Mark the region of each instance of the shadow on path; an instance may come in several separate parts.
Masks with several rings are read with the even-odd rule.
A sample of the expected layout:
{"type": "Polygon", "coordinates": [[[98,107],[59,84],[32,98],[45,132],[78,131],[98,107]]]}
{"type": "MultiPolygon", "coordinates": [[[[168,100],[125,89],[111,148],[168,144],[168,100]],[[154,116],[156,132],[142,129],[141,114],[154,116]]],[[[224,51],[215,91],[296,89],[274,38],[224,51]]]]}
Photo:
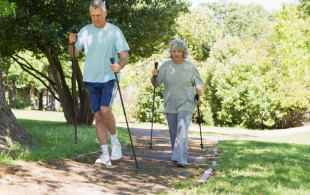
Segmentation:
{"type": "Polygon", "coordinates": [[[1,194],[93,194],[154,194],[165,191],[165,192],[173,190],[170,185],[178,180],[192,178],[198,181],[206,168],[210,167],[213,152],[213,147],[205,143],[205,149],[200,149],[200,139],[191,138],[189,142],[189,165],[185,168],[180,168],[171,162],[171,148],[168,130],[158,129],[153,131],[153,149],[149,150],[149,140],[150,130],[138,129],[131,129],[133,135],[136,154],[140,160],[138,160],[139,170],[136,169],[135,162],[132,156],[131,147],[130,143],[123,147],[123,159],[112,162],[113,166],[107,166],[99,164],[93,164],[100,154],[97,152],[81,155],[75,158],[55,161],[43,162],[29,162],[22,164],[21,169],[13,174],[7,175],[0,180],[0,184],[1,194]]]}

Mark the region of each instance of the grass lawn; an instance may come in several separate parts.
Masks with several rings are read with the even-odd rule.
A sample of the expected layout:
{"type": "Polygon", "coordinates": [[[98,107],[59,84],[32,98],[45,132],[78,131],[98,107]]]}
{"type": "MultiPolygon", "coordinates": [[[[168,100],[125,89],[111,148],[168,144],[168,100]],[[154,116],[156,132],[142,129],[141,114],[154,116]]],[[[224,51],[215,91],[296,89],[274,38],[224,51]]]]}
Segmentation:
{"type": "Polygon", "coordinates": [[[270,138],[267,140],[274,142],[281,142],[290,143],[305,144],[310,145],[310,131],[302,133],[297,133],[292,135],[286,136],[281,136],[274,138],[270,138]]]}
{"type": "Polygon", "coordinates": [[[170,194],[181,194],[185,193],[192,194],[295,194],[310,194],[310,145],[304,145],[277,143],[254,141],[220,141],[219,146],[220,156],[218,160],[218,164],[214,167],[218,174],[213,176],[202,185],[198,184],[195,179],[183,180],[178,182],[174,185],[175,191],[170,194]]]}
{"type": "MultiPolygon", "coordinates": [[[[44,161],[54,159],[58,159],[74,157],[80,154],[92,152],[100,150],[100,146],[99,141],[97,137],[94,125],[92,126],[78,126],[77,130],[78,132],[78,143],[74,145],[75,138],[73,125],[69,125],[63,122],[45,121],[22,119],[18,120],[21,124],[33,137],[42,147],[38,149],[31,149],[23,147],[17,144],[11,144],[11,150],[7,151],[2,151],[0,154],[0,166],[10,164],[17,163],[21,161],[44,161]]],[[[118,128],[118,137],[121,144],[129,140],[127,129],[122,128],[118,128]]]]}

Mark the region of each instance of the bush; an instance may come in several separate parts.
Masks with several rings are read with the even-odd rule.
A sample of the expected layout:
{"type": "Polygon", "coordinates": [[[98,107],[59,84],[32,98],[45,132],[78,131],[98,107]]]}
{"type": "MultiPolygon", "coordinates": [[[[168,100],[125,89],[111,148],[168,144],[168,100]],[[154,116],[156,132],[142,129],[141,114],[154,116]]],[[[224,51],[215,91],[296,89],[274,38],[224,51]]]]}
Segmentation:
{"type": "MultiPolygon", "coordinates": [[[[152,113],[153,99],[154,89],[153,85],[149,84],[148,83],[147,87],[141,90],[139,95],[138,96],[138,103],[137,101],[138,106],[137,119],[142,122],[151,122],[152,120],[152,113]]],[[[155,95],[154,114],[153,121],[157,123],[165,123],[166,121],[166,117],[164,113],[163,112],[163,84],[156,89],[155,95]]]]}
{"type": "Polygon", "coordinates": [[[307,119],[307,113],[309,113],[310,89],[309,84],[305,83],[310,70],[296,71],[296,66],[300,66],[300,63],[284,66],[284,62],[278,65],[273,63],[274,59],[266,52],[272,44],[267,43],[252,39],[246,40],[241,40],[235,37],[227,37],[214,46],[208,64],[206,75],[207,86],[204,91],[206,98],[210,103],[211,108],[215,124],[223,126],[233,126],[240,125],[249,128],[257,128],[261,129],[268,128],[285,128],[299,126],[307,119]],[[290,74],[294,70],[294,74],[290,74]]]}
{"type": "MultiPolygon", "coordinates": [[[[135,88],[134,93],[129,90],[127,95],[130,99],[131,105],[135,105],[131,109],[131,117],[135,118],[141,122],[151,122],[152,116],[153,94],[154,87],[151,83],[152,71],[154,68],[154,63],[157,62],[160,64],[166,59],[167,54],[165,52],[161,54],[155,54],[151,57],[146,59],[142,59],[138,62],[132,65],[126,66],[124,72],[127,73],[122,75],[122,86],[124,87],[124,91],[129,88],[135,88]]],[[[156,91],[155,103],[154,112],[154,122],[165,123],[166,119],[163,110],[163,88],[161,85],[156,91]]]]}

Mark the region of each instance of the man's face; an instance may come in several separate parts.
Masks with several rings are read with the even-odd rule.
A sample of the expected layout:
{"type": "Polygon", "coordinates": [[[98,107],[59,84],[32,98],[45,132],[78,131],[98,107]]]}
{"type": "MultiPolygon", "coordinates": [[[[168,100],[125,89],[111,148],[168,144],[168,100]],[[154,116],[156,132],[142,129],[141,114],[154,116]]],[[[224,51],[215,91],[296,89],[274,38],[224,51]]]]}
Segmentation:
{"type": "Polygon", "coordinates": [[[99,28],[103,28],[106,21],[105,21],[107,13],[107,9],[104,13],[101,8],[97,8],[95,9],[90,9],[90,13],[93,24],[94,22],[95,27],[99,28]]]}

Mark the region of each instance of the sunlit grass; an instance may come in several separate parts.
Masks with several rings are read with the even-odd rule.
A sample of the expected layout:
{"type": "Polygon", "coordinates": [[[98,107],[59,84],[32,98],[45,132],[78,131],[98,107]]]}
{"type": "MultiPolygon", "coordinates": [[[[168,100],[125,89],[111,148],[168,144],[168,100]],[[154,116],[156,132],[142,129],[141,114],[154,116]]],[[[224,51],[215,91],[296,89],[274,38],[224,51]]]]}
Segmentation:
{"type": "MultiPolygon", "coordinates": [[[[10,143],[10,150],[5,150],[0,153],[1,162],[0,166],[2,165],[15,163],[21,161],[44,161],[54,159],[58,159],[75,157],[79,154],[87,153],[96,151],[100,150],[100,146],[99,141],[97,137],[95,127],[93,126],[77,126],[78,136],[78,140],[77,144],[73,143],[75,142],[74,125],[69,125],[63,122],[42,121],[19,119],[19,121],[23,127],[27,130],[40,145],[41,146],[39,149],[31,148],[26,148],[15,143],[10,143]]],[[[129,139],[127,130],[122,128],[118,128],[118,136],[119,140],[122,144],[129,139]]]]}
{"type": "Polygon", "coordinates": [[[298,133],[291,135],[281,136],[274,138],[269,138],[268,140],[275,142],[283,142],[288,143],[305,144],[310,145],[310,131],[307,132],[299,133],[298,133]]]}
{"type": "Polygon", "coordinates": [[[193,194],[310,194],[310,146],[306,145],[285,144],[265,142],[249,141],[221,141],[219,145],[220,155],[217,166],[214,168],[218,171],[218,175],[210,177],[211,178],[201,185],[194,181],[189,182],[183,181],[182,185],[178,184],[172,185],[176,190],[172,194],[176,193],[180,194],[184,193],[193,194]]]}

